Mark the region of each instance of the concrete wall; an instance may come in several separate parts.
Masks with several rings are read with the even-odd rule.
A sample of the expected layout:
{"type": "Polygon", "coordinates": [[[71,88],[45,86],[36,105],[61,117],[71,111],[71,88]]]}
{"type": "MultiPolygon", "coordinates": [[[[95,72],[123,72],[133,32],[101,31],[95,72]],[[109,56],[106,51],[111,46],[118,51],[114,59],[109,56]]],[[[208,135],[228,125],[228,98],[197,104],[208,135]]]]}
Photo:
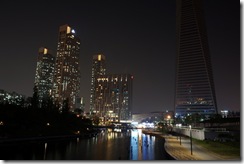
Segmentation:
{"type": "MultiPolygon", "coordinates": [[[[213,140],[217,138],[218,138],[219,134],[228,133],[230,132],[225,130],[227,129],[223,128],[210,128],[196,129],[192,128],[191,130],[192,134],[192,138],[198,139],[201,140],[205,140],[205,139],[209,140],[213,140]]],[[[181,128],[177,127],[173,127],[172,131],[173,131],[180,134],[187,136],[190,136],[190,129],[185,127],[181,128]]]]}
{"type": "MultiPolygon", "coordinates": [[[[192,137],[193,138],[201,140],[204,140],[205,138],[205,132],[204,130],[196,129],[191,129],[192,137]]],[[[178,128],[174,127],[173,130],[175,132],[186,136],[190,136],[190,129],[188,128],[178,128]]]]}

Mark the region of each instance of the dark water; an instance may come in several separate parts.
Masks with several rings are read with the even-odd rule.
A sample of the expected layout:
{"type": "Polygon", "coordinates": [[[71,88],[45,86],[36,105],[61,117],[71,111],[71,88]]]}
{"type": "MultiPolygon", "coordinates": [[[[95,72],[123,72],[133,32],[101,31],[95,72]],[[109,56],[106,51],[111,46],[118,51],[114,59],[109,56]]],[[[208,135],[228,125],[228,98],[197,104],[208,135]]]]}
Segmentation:
{"type": "Polygon", "coordinates": [[[0,145],[0,156],[2,160],[65,160],[166,160],[170,159],[164,149],[164,141],[162,138],[158,138],[154,136],[146,135],[141,133],[141,130],[131,130],[126,132],[113,132],[109,131],[103,132],[99,134],[95,137],[87,139],[75,139],[40,142],[27,142],[14,144],[0,145]]]}

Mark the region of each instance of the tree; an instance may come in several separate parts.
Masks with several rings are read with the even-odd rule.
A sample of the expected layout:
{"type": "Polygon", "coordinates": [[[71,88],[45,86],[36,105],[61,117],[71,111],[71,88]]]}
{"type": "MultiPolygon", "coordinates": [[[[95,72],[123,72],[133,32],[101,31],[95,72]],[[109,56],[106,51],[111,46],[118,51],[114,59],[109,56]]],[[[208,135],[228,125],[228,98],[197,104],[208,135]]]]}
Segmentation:
{"type": "Polygon", "coordinates": [[[220,126],[222,120],[222,116],[219,114],[213,114],[215,115],[211,115],[210,117],[210,121],[212,124],[211,125],[212,127],[213,123],[216,123],[218,127],[219,126],[220,126]]]}
{"type": "Polygon", "coordinates": [[[93,120],[93,124],[97,126],[99,125],[100,121],[98,116],[94,115],[93,120]]]}
{"type": "Polygon", "coordinates": [[[42,101],[42,108],[44,109],[51,110],[55,108],[52,97],[48,95],[49,96],[44,97],[44,99],[42,101]]]}
{"type": "Polygon", "coordinates": [[[39,101],[38,90],[37,86],[35,85],[33,89],[33,95],[31,99],[31,105],[32,109],[38,109],[39,105],[39,101]]]}
{"type": "Polygon", "coordinates": [[[74,111],[75,114],[80,115],[85,112],[83,110],[79,108],[75,108],[74,111]]]}
{"type": "Polygon", "coordinates": [[[69,98],[65,98],[67,99],[63,100],[62,111],[63,114],[67,114],[68,113],[70,108],[69,107],[69,98]]]}

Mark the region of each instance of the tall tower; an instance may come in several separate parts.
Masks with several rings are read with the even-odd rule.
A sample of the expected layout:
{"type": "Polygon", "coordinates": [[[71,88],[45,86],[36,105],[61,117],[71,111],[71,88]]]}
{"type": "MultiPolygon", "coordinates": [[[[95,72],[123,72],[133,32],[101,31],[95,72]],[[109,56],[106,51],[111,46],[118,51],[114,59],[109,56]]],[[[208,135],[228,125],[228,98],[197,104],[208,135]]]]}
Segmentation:
{"type": "Polygon", "coordinates": [[[175,107],[175,117],[181,117],[195,113],[206,115],[217,114],[217,107],[213,77],[211,62],[210,57],[207,37],[203,13],[202,4],[202,0],[177,0],[177,55],[176,84],[175,107]]]}
{"type": "Polygon", "coordinates": [[[46,100],[51,97],[51,91],[53,86],[54,68],[55,62],[55,58],[52,54],[47,48],[41,47],[39,50],[37,61],[36,72],[35,77],[35,81],[34,83],[38,90],[39,102],[40,102],[39,106],[41,107],[42,102],[46,100]]]}
{"type": "Polygon", "coordinates": [[[106,74],[106,70],[105,57],[103,54],[96,54],[98,55],[93,55],[92,68],[91,86],[90,103],[90,114],[94,111],[94,107],[95,93],[95,88],[96,78],[101,75],[105,75],[106,74]]]}
{"type": "Polygon", "coordinates": [[[68,100],[70,110],[73,111],[75,107],[75,102],[77,97],[79,97],[80,87],[80,69],[79,64],[80,44],[80,40],[76,34],[74,29],[69,26],[68,24],[60,26],[59,31],[56,62],[55,69],[53,96],[54,98],[59,104],[61,108],[65,100],[68,100]]]}

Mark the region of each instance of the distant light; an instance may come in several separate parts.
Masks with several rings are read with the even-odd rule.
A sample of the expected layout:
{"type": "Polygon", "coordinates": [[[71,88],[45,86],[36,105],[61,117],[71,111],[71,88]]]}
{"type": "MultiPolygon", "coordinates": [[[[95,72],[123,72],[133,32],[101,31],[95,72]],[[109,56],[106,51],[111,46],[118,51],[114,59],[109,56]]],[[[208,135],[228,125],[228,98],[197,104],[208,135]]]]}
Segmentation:
{"type": "Polygon", "coordinates": [[[228,110],[221,110],[222,113],[228,113],[228,110]]]}
{"type": "Polygon", "coordinates": [[[44,54],[47,54],[47,50],[48,51],[45,47],[44,49],[44,54]]]}
{"type": "Polygon", "coordinates": [[[73,28],[71,32],[74,33],[75,33],[75,30],[73,28]]]}
{"type": "Polygon", "coordinates": [[[181,124],[176,124],[176,127],[181,127],[183,125],[181,124]]]}
{"type": "Polygon", "coordinates": [[[131,80],[132,79],[135,77],[131,76],[131,80]]]}
{"type": "Polygon", "coordinates": [[[98,56],[98,61],[101,61],[101,57],[103,56],[99,55],[98,56]]]}
{"type": "Polygon", "coordinates": [[[69,26],[67,26],[66,33],[69,34],[71,29],[69,26]]]}

